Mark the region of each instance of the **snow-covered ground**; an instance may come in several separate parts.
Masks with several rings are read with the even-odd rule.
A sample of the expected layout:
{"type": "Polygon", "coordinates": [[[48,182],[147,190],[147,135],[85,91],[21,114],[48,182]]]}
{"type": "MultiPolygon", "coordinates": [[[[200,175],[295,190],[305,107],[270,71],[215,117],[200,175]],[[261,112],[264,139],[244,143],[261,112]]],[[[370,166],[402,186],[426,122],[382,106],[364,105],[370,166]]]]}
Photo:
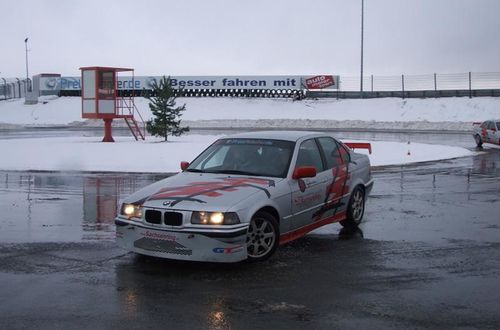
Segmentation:
{"type": "MultiPolygon", "coordinates": [[[[178,98],[178,104],[186,103],[187,108],[182,117],[184,123],[194,128],[212,127],[223,128],[231,127],[244,128],[333,128],[427,130],[453,130],[470,131],[472,122],[500,117],[500,98],[487,97],[469,98],[457,98],[407,99],[389,98],[354,100],[348,99],[326,99],[294,101],[290,99],[234,98],[178,98]]],[[[37,105],[24,105],[24,99],[0,101],[0,128],[8,128],[14,125],[29,126],[102,126],[102,121],[86,121],[81,118],[81,99],[77,97],[64,97],[44,96],[37,105]]],[[[147,100],[143,98],[136,98],[136,104],[144,119],[149,119],[151,115],[147,100]]],[[[124,125],[123,121],[115,121],[113,125],[124,125]]]]}
{"type": "MultiPolygon", "coordinates": [[[[171,138],[171,142],[165,143],[158,139],[149,138],[145,141],[136,142],[132,137],[115,137],[115,143],[101,143],[98,137],[52,138],[36,138],[0,140],[0,150],[8,150],[0,160],[0,170],[42,170],[65,171],[100,171],[123,172],[148,172],[171,173],[180,171],[179,163],[183,160],[190,161],[220,136],[192,134],[180,137],[171,138]]],[[[376,141],[372,143],[373,152],[370,156],[372,166],[401,164],[466,156],[473,154],[469,150],[459,147],[413,143],[409,144],[405,143],[376,141]]],[[[366,153],[365,149],[358,152],[366,153]]]]}
{"type": "MultiPolygon", "coordinates": [[[[182,118],[184,123],[194,128],[208,127],[231,128],[313,128],[404,129],[470,130],[472,122],[500,117],[500,98],[482,98],[400,99],[393,98],[354,100],[342,100],[328,99],[295,101],[288,99],[199,98],[178,98],[178,104],[187,103],[187,109],[182,118]]],[[[178,138],[171,138],[172,142],[166,143],[151,137],[144,141],[137,142],[130,137],[115,137],[116,143],[100,143],[100,138],[90,137],[60,138],[36,138],[0,140],[0,149],[4,153],[0,159],[0,170],[104,171],[133,172],[178,172],[180,160],[191,160],[218,137],[212,136],[191,134],[178,138]]],[[[25,105],[23,100],[0,101],[0,128],[39,127],[54,127],[103,126],[102,121],[86,121],[81,118],[81,99],[77,97],[44,96],[37,105],[25,105]]],[[[413,143],[381,142],[372,142],[374,152],[370,156],[372,165],[376,166],[446,159],[470,155],[471,151],[464,148],[413,143]]],[[[151,117],[147,99],[136,98],[136,104],[145,120],[151,117]]],[[[113,125],[123,125],[122,121],[116,120],[113,125]]]]}

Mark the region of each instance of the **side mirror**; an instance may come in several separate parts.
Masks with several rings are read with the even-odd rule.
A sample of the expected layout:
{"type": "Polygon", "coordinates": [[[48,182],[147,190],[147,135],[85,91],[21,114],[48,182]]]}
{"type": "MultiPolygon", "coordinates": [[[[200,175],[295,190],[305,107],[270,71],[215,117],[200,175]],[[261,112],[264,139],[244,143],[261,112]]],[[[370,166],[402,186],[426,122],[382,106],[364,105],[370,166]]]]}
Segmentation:
{"type": "Polygon", "coordinates": [[[317,172],[316,173],[316,168],[311,166],[306,166],[302,167],[299,167],[294,170],[292,178],[296,180],[303,178],[314,177],[316,176],[317,172]]]}
{"type": "Polygon", "coordinates": [[[189,167],[190,163],[186,161],[182,161],[180,164],[180,167],[183,172],[185,170],[189,167]]]}

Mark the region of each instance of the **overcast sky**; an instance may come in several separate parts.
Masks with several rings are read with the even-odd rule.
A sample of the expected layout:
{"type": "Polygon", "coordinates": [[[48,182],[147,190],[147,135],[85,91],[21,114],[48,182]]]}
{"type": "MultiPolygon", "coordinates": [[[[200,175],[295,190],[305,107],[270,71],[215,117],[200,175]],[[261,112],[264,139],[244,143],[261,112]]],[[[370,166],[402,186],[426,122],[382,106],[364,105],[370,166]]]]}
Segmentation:
{"type": "MultiPolygon", "coordinates": [[[[91,65],[133,67],[136,75],[216,75],[337,74],[358,76],[360,69],[360,24],[361,0],[311,0],[307,1],[285,0],[134,0],[32,0],[4,0],[0,7],[0,77],[26,76],[24,38],[29,37],[29,75],[40,73],[60,73],[64,75],[80,75],[78,67],[91,65]]],[[[484,72],[500,72],[500,0],[365,0],[365,74],[383,75],[433,73],[484,72]]]]}

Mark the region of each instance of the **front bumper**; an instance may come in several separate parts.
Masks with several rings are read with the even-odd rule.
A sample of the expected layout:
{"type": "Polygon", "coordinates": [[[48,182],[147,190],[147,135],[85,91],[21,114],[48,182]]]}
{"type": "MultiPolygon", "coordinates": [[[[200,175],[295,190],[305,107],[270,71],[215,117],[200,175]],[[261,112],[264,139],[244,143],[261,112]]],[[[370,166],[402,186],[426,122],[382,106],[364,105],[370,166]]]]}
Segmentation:
{"type": "Polygon", "coordinates": [[[119,246],[125,249],[139,254],[170,259],[212,262],[237,262],[247,258],[246,237],[247,225],[242,224],[242,226],[230,230],[206,231],[172,230],[150,226],[132,221],[125,220],[121,218],[115,218],[116,230],[116,241],[119,246]]]}

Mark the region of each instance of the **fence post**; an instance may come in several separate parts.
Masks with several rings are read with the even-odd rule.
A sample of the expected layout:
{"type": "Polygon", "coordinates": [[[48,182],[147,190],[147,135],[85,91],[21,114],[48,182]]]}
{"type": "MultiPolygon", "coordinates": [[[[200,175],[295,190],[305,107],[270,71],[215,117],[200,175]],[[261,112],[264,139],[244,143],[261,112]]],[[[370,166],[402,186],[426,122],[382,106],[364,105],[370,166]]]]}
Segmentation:
{"type": "Polygon", "coordinates": [[[405,94],[404,81],[404,74],[402,74],[402,96],[403,100],[405,98],[405,94]]]}
{"type": "Polygon", "coordinates": [[[21,86],[20,79],[18,78],[16,78],[18,87],[19,97],[20,98],[22,98],[21,90],[21,86]]]}
{"type": "Polygon", "coordinates": [[[472,98],[471,85],[471,80],[472,82],[471,76],[471,72],[469,72],[469,98],[472,98]]]}
{"type": "Polygon", "coordinates": [[[5,78],[2,78],[2,79],[4,82],[4,100],[7,100],[7,83],[5,78]]]}

